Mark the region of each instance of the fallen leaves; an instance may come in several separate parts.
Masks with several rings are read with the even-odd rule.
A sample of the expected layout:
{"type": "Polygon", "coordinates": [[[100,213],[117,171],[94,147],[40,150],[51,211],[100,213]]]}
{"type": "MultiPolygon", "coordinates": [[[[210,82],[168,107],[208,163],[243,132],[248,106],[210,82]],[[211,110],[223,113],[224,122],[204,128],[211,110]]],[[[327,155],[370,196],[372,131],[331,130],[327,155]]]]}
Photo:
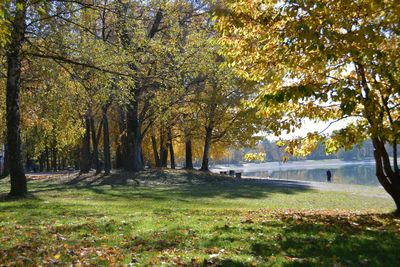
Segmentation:
{"type": "Polygon", "coordinates": [[[173,214],[155,214],[154,223],[161,218],[163,223],[156,227],[150,225],[147,232],[135,233],[137,229],[132,220],[115,220],[108,218],[85,217],[75,221],[51,218],[38,224],[33,222],[0,224],[0,262],[5,266],[48,266],[52,265],[91,266],[99,265],[116,266],[126,264],[132,266],[152,265],[157,266],[230,266],[239,263],[246,266],[262,265],[267,261],[272,264],[291,263],[306,264],[310,262],[322,265],[367,265],[371,263],[371,254],[366,254],[359,258],[351,254],[343,255],[350,245],[353,250],[363,251],[370,243],[375,248],[379,238],[382,247],[390,247],[400,243],[400,220],[390,215],[375,214],[343,211],[309,210],[296,211],[259,209],[232,213],[223,210],[216,218],[215,211],[184,211],[192,216],[193,222],[180,225],[173,214]],[[321,257],[314,255],[315,251],[327,254],[321,257]],[[361,241],[352,245],[351,240],[361,241]]]}

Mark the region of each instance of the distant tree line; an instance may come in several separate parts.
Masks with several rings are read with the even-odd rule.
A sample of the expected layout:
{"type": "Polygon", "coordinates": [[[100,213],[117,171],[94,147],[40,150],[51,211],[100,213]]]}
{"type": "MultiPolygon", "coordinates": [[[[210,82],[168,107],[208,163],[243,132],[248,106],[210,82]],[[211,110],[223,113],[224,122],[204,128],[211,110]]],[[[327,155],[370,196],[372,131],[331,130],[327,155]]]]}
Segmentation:
{"type": "MultiPolygon", "coordinates": [[[[251,161],[247,160],[247,162],[262,162],[283,161],[287,160],[291,161],[302,160],[315,160],[338,159],[346,161],[355,160],[362,160],[373,159],[374,155],[374,148],[371,140],[367,140],[361,145],[356,145],[348,150],[341,149],[337,153],[329,154],[326,153],[326,149],[324,143],[319,144],[317,148],[309,155],[304,157],[295,157],[284,152],[283,149],[278,146],[275,141],[269,139],[265,139],[260,141],[255,148],[246,148],[234,149],[230,151],[229,155],[222,159],[213,161],[214,164],[239,164],[244,162],[245,155],[249,153],[265,153],[264,161],[255,160],[251,161]]],[[[390,156],[392,156],[391,152],[390,156]]]]}

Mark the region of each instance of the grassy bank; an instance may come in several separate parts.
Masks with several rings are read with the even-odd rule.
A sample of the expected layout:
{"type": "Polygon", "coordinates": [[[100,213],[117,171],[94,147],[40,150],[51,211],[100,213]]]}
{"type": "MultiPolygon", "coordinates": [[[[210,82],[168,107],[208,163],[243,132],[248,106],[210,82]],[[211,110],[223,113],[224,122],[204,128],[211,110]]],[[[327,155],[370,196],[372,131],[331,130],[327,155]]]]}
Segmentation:
{"type": "MultiPolygon", "coordinates": [[[[56,176],[52,179],[29,181],[33,197],[26,200],[12,201],[6,200],[0,201],[0,262],[5,265],[78,265],[115,265],[152,266],[252,266],[340,265],[395,266],[400,260],[398,249],[400,242],[400,221],[387,214],[395,208],[390,199],[358,193],[319,191],[308,188],[295,188],[273,187],[265,185],[234,182],[217,176],[178,171],[174,172],[147,172],[140,175],[120,174],[109,177],[74,177],[56,176]]],[[[3,179],[0,183],[0,193],[5,193],[9,190],[7,181],[3,179]]]]}

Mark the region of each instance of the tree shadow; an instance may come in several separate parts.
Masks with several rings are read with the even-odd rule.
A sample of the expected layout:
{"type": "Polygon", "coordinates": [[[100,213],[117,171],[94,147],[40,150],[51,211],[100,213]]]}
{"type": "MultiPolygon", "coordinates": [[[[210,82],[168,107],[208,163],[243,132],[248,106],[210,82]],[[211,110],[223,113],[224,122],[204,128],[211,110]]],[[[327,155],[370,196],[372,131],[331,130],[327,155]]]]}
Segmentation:
{"type": "MultiPolygon", "coordinates": [[[[300,257],[306,255],[315,258],[323,256],[323,262],[327,264],[331,264],[336,261],[342,262],[346,265],[389,266],[394,266],[396,262],[400,262],[400,256],[398,252],[398,248],[400,244],[400,238],[398,228],[394,232],[384,221],[389,219],[393,222],[394,217],[390,214],[368,215],[354,215],[350,216],[327,215],[323,216],[319,215],[308,215],[300,222],[291,218],[282,220],[288,226],[284,229],[281,244],[282,249],[291,253],[295,257],[300,257]]],[[[288,266],[295,266],[296,262],[285,264],[288,266]]]]}
{"type": "MultiPolygon", "coordinates": [[[[232,177],[195,171],[176,170],[176,171],[155,170],[136,173],[125,172],[115,173],[107,176],[103,174],[97,175],[90,173],[86,175],[76,175],[67,180],[57,179],[59,178],[31,181],[30,184],[30,193],[34,199],[40,200],[40,193],[49,192],[82,192],[86,191],[98,200],[106,201],[135,200],[143,199],[158,200],[173,200],[183,202],[189,202],[192,200],[218,197],[228,199],[236,199],[240,198],[253,199],[258,199],[265,198],[274,193],[295,194],[313,190],[313,188],[304,183],[293,181],[282,181],[276,182],[265,179],[234,179],[232,177]]],[[[6,198],[4,193],[4,197],[0,197],[0,202],[9,201],[13,201],[6,198]]]]}
{"type": "Polygon", "coordinates": [[[227,199],[236,199],[240,198],[253,199],[260,199],[268,197],[270,194],[279,193],[290,195],[313,190],[311,187],[304,186],[300,187],[287,187],[284,185],[258,184],[251,184],[240,182],[227,183],[223,182],[213,182],[206,184],[183,184],[179,185],[173,184],[169,185],[162,184],[157,186],[153,185],[107,185],[99,184],[95,185],[89,184],[82,185],[56,184],[38,184],[29,191],[33,194],[48,192],[60,192],[67,191],[72,189],[78,191],[87,191],[95,194],[96,197],[105,201],[119,201],[122,199],[130,200],[145,199],[162,200],[173,199],[181,199],[183,202],[189,199],[212,198],[219,197],[227,199]]]}
{"type": "MultiPolygon", "coordinates": [[[[93,233],[99,236],[112,234],[120,236],[125,241],[119,244],[119,253],[127,253],[140,254],[152,251],[154,255],[160,255],[165,251],[171,254],[172,259],[176,250],[177,255],[187,249],[202,254],[218,254],[215,258],[205,257],[198,265],[191,265],[189,260],[185,266],[251,266],[248,260],[251,256],[261,266],[396,266],[400,260],[398,249],[400,242],[399,229],[393,228],[397,225],[392,215],[374,214],[352,215],[344,214],[334,215],[318,214],[280,213],[267,218],[274,219],[263,222],[255,220],[250,223],[244,221],[226,226],[217,225],[209,229],[206,234],[202,233],[203,229],[199,228],[192,229],[187,226],[170,225],[169,229],[165,227],[144,232],[139,236],[131,234],[132,222],[127,223],[110,220],[99,222],[84,221],[75,225],[49,225],[46,229],[47,234],[54,236],[51,242],[54,247],[62,247],[64,240],[72,239],[77,245],[65,252],[64,257],[78,253],[80,248],[92,247],[105,248],[91,238],[93,233]],[[226,252],[218,253],[223,247],[226,252]],[[265,235],[256,235],[263,232],[265,235]]],[[[39,233],[29,235],[24,245],[11,246],[3,251],[3,255],[7,255],[17,251],[23,253],[27,251],[33,252],[38,249],[49,245],[49,241],[39,233]]]]}
{"type": "MultiPolygon", "coordinates": [[[[286,215],[281,217],[282,223],[279,230],[279,234],[275,236],[273,240],[257,240],[251,243],[252,254],[265,260],[271,259],[274,255],[282,255],[286,260],[281,266],[329,266],[333,265],[360,266],[395,266],[400,260],[400,255],[397,250],[400,244],[400,238],[399,231],[387,226],[383,221],[388,219],[393,221],[393,215],[387,215],[383,214],[375,215],[368,214],[362,215],[331,215],[311,214],[309,215],[294,216],[286,215]]],[[[266,227],[278,227],[275,225],[265,224],[266,227]]]]}
{"type": "MultiPolygon", "coordinates": [[[[180,247],[184,248],[189,242],[197,251],[208,247],[221,247],[221,244],[234,244],[245,243],[247,247],[245,253],[253,256],[263,262],[274,263],[275,258],[280,258],[280,266],[329,266],[342,264],[348,266],[395,266],[400,260],[398,249],[400,245],[400,231],[392,215],[371,214],[353,215],[355,214],[285,213],[270,215],[260,212],[257,219],[238,222],[223,226],[223,222],[217,222],[215,226],[211,227],[210,234],[200,235],[195,240],[180,228],[155,229],[147,235],[128,242],[124,248],[128,250],[140,245],[144,249],[149,248],[159,251],[180,247]],[[260,220],[265,215],[269,220],[260,220]],[[388,220],[391,225],[387,225],[388,220]]],[[[60,202],[44,204],[45,200],[40,198],[40,192],[49,192],[56,197],[59,192],[71,191],[73,195],[63,195],[73,199],[77,195],[78,199],[87,195],[100,201],[126,201],[135,205],[147,199],[163,202],[170,206],[157,208],[151,207],[145,212],[152,212],[151,216],[160,217],[173,214],[174,208],[170,201],[194,202],[217,197],[228,199],[256,199],[267,198],[276,193],[295,194],[313,189],[306,187],[286,187],[280,184],[276,186],[270,183],[244,179],[236,180],[226,177],[217,180],[203,182],[197,178],[190,177],[180,174],[183,180],[190,181],[185,183],[161,183],[136,185],[92,182],[80,182],[76,184],[36,181],[31,191],[39,196],[34,199],[0,207],[0,211],[14,212],[31,211],[20,218],[26,221],[40,222],[44,217],[56,215],[75,218],[90,216],[103,216],[101,209],[93,209],[90,202],[60,202]]],[[[209,264],[213,266],[249,266],[248,262],[225,258],[209,264]]],[[[56,233],[74,232],[84,227],[84,232],[92,231],[91,226],[64,226],[56,228],[56,233]]],[[[108,221],[97,230],[101,233],[120,231],[115,226],[124,228],[126,226],[108,221]]],[[[242,215],[235,210],[220,210],[217,216],[229,218],[242,215]]],[[[160,178],[155,171],[152,179],[157,182],[177,176],[162,172],[160,178]]],[[[188,209],[188,214],[195,216],[207,216],[204,210],[188,209]]],[[[203,266],[209,266],[206,261],[203,266]]]]}
{"type": "MultiPolygon", "coordinates": [[[[126,184],[122,181],[132,178],[132,173],[104,177],[96,176],[76,183],[75,177],[71,178],[75,182],[51,180],[31,182],[30,191],[34,198],[1,206],[0,211],[7,212],[30,210],[34,216],[50,216],[55,215],[76,217],[89,215],[102,216],[104,211],[90,208],[91,200],[95,201],[115,203],[121,202],[127,205],[139,205],[144,209],[149,208],[152,213],[169,213],[174,211],[169,209],[174,202],[183,204],[180,209],[194,205],[199,201],[204,201],[204,205],[217,206],[221,205],[214,198],[222,200],[247,199],[265,199],[276,193],[291,195],[313,189],[306,187],[294,187],[274,186],[270,184],[264,184],[245,179],[238,180],[223,176],[193,173],[180,172],[173,174],[162,171],[151,172],[151,179],[148,173],[139,174],[135,179],[147,179],[155,183],[126,184]],[[108,183],[106,179],[121,179],[115,183],[108,183]],[[56,199],[60,196],[61,201],[47,201],[49,197],[56,199]],[[157,209],[151,208],[157,200],[157,209]],[[170,183],[160,182],[168,179],[170,183]],[[70,201],[62,201],[63,197],[70,201]],[[43,192],[47,197],[41,197],[43,192]]],[[[0,202],[13,201],[0,198],[0,202]]],[[[30,219],[25,216],[24,220],[30,219]]]]}

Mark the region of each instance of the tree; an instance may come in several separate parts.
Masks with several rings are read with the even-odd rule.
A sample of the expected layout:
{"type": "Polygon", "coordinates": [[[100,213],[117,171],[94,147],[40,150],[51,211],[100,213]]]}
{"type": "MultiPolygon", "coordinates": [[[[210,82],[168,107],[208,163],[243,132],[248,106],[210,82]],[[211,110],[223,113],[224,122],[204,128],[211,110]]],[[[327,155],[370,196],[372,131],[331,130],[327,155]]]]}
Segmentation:
{"type": "MultiPolygon", "coordinates": [[[[5,101],[0,101],[0,150],[1,152],[4,147],[3,153],[4,151],[4,158],[2,159],[3,163],[3,167],[0,172],[0,178],[4,178],[4,177],[8,176],[8,166],[7,168],[8,163],[6,159],[7,155],[6,149],[6,145],[2,146],[4,145],[2,144],[6,144],[6,127],[3,127],[7,124],[5,123],[6,119],[6,112],[5,101]]],[[[6,75],[4,74],[3,73],[3,69],[0,69],[0,99],[6,99],[6,95],[5,84],[6,75]]]]}
{"type": "Polygon", "coordinates": [[[207,66],[207,70],[204,74],[207,78],[203,84],[203,88],[199,93],[195,101],[198,105],[201,123],[204,130],[204,138],[203,155],[201,169],[203,171],[209,171],[209,157],[211,145],[217,143],[226,143],[227,146],[244,145],[253,145],[255,140],[254,135],[263,129],[263,119],[256,119],[255,109],[243,104],[244,99],[250,100],[252,95],[257,88],[253,83],[248,83],[238,78],[233,72],[232,68],[223,64],[224,59],[220,56],[214,53],[215,50],[211,47],[208,57],[207,66]]]}
{"type": "Polygon", "coordinates": [[[24,61],[25,66],[23,75],[24,83],[21,87],[21,111],[22,141],[23,153],[26,159],[35,160],[39,160],[42,171],[47,162],[47,158],[51,159],[52,166],[47,166],[48,171],[51,169],[56,170],[63,166],[62,162],[71,157],[78,144],[83,133],[83,126],[80,120],[85,109],[85,90],[76,80],[72,80],[66,66],[55,65],[51,62],[45,59],[34,59],[27,57],[24,61]]]}
{"type": "Polygon", "coordinates": [[[22,47],[25,37],[25,30],[26,2],[22,0],[17,0],[13,3],[15,6],[14,12],[7,15],[11,16],[11,19],[7,19],[10,24],[10,36],[9,41],[5,44],[7,67],[6,96],[7,143],[8,147],[10,180],[11,180],[11,187],[10,196],[17,197],[25,197],[27,194],[27,182],[24,171],[21,149],[20,124],[20,109],[19,98],[21,82],[21,69],[22,47]]]}
{"type": "Polygon", "coordinates": [[[223,5],[217,6],[218,24],[223,36],[220,40],[224,48],[224,52],[239,73],[245,78],[259,82],[262,87],[254,104],[259,108],[259,113],[268,117],[270,121],[269,126],[277,135],[284,131],[290,131],[303,124],[304,118],[331,123],[343,120],[347,121],[346,126],[329,136],[321,132],[311,132],[304,139],[290,140],[286,150],[293,154],[306,155],[316,148],[320,142],[325,142],[327,153],[332,153],[342,149],[350,149],[354,144],[361,143],[368,138],[372,138],[376,168],[376,176],[386,191],[392,196],[400,212],[400,175],[397,160],[397,147],[400,131],[399,117],[400,53],[399,47],[400,33],[400,3],[396,1],[369,1],[365,0],[349,1],[340,0],[306,1],[246,1],[228,1],[223,5]],[[390,144],[393,150],[393,161],[389,157],[389,153],[385,144],[390,144]]]}
{"type": "Polygon", "coordinates": [[[173,161],[174,161],[172,142],[175,137],[173,129],[174,124],[173,120],[178,117],[177,106],[184,102],[183,96],[187,93],[186,88],[190,86],[195,78],[195,66],[200,47],[193,42],[200,39],[193,38],[192,34],[201,31],[205,19],[201,9],[202,3],[182,1],[174,2],[152,2],[139,4],[135,2],[126,2],[118,4],[120,15],[118,24],[121,25],[118,37],[127,56],[126,64],[136,74],[134,83],[127,87],[131,94],[129,102],[121,110],[121,149],[117,150],[126,154],[125,170],[138,171],[144,169],[144,159],[150,159],[148,152],[152,152],[156,166],[167,166],[168,149],[173,161]],[[152,143],[151,149],[143,148],[145,139],[152,143]],[[134,19],[143,16],[147,19],[134,19]],[[146,138],[150,132],[151,138],[146,138]],[[170,139],[167,132],[171,132],[170,139]]]}
{"type": "MultiPolygon", "coordinates": [[[[99,64],[90,54],[79,53],[86,45],[82,42],[77,46],[72,37],[83,32],[96,37],[96,32],[86,27],[79,19],[86,9],[100,8],[90,1],[43,1],[6,0],[0,4],[0,37],[1,52],[5,55],[7,74],[6,89],[7,95],[6,100],[7,138],[11,184],[10,196],[23,197],[27,195],[27,185],[24,170],[21,143],[20,104],[21,78],[27,71],[25,60],[29,57],[47,59],[58,65],[63,65],[67,70],[70,65],[106,73],[127,77],[131,77],[130,73],[122,71],[115,66],[122,66],[113,62],[108,63],[103,61],[99,64]]],[[[84,40],[85,35],[81,34],[78,40],[84,40]]],[[[57,154],[53,148],[53,160],[57,154]]]]}

